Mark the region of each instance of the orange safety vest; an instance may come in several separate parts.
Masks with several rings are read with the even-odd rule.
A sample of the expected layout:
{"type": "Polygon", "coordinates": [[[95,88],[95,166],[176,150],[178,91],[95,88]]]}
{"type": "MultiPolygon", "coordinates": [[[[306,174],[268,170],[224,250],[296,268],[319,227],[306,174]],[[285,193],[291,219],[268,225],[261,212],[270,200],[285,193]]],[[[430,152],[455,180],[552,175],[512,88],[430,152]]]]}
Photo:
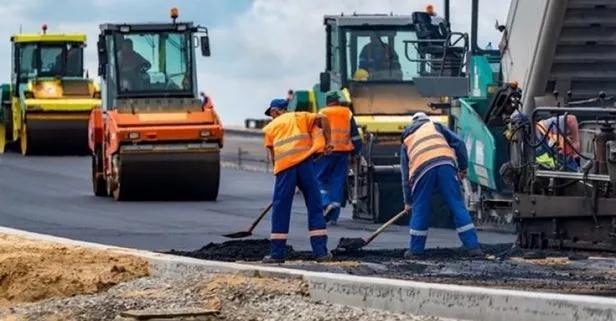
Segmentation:
{"type": "Polygon", "coordinates": [[[553,148],[555,144],[558,144],[558,150],[564,150],[565,144],[563,135],[559,135],[551,130],[548,134],[548,129],[544,126],[543,121],[539,121],[536,125],[536,129],[542,134],[541,138],[543,138],[545,135],[547,140],[549,148],[553,148]]]}
{"type": "Polygon", "coordinates": [[[317,126],[314,126],[312,132],[313,146],[312,150],[311,150],[313,154],[316,153],[323,153],[325,149],[326,146],[325,137],[321,128],[317,126]]]}
{"type": "Polygon", "coordinates": [[[288,112],[276,118],[263,128],[266,138],[266,146],[268,141],[271,142],[272,147],[274,151],[274,158],[275,162],[273,172],[274,176],[282,171],[292,167],[300,163],[312,155],[313,151],[313,141],[311,135],[314,131],[312,127],[314,118],[313,114],[306,112],[288,112]]]}
{"type": "Polygon", "coordinates": [[[331,130],[331,144],[333,147],[333,151],[338,152],[348,152],[354,149],[350,132],[351,128],[350,124],[352,116],[352,112],[349,108],[340,106],[332,106],[321,109],[319,113],[325,116],[329,122],[331,130]]]}
{"type": "Polygon", "coordinates": [[[433,122],[427,122],[421,126],[410,135],[403,140],[407,150],[407,154],[409,161],[409,180],[411,184],[415,173],[422,165],[430,161],[438,158],[443,159],[450,159],[455,165],[456,161],[455,151],[450,147],[445,138],[436,128],[433,122]]]}

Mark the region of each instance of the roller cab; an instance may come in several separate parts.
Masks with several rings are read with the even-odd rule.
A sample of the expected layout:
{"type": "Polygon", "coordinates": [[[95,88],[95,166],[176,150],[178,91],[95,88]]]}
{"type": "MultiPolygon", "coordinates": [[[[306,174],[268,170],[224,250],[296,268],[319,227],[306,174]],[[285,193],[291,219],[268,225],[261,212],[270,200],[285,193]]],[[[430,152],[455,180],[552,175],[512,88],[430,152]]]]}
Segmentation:
{"type": "Polygon", "coordinates": [[[0,128],[0,151],[4,152],[7,146],[13,146],[24,155],[41,152],[82,153],[87,151],[87,140],[88,120],[90,112],[101,103],[99,85],[88,77],[88,72],[84,71],[83,51],[86,44],[86,34],[69,34],[47,33],[47,26],[43,25],[42,34],[17,34],[11,37],[13,53],[12,67],[14,75],[12,83],[2,86],[2,128],[0,128]]]}
{"type": "MultiPolygon", "coordinates": [[[[466,97],[469,91],[469,79],[464,73],[468,43],[468,34],[452,32],[428,41],[431,29],[436,27],[430,22],[431,16],[426,12],[415,12],[410,15],[371,14],[327,15],[323,19],[326,35],[326,62],[325,71],[321,73],[319,83],[314,86],[306,100],[313,105],[315,112],[326,106],[326,92],[339,91],[345,94],[363,138],[364,146],[359,158],[350,169],[346,186],[347,198],[343,203],[350,203],[353,209],[353,218],[380,223],[386,222],[403,208],[403,198],[401,185],[400,158],[401,134],[411,123],[412,114],[423,111],[434,121],[453,128],[449,107],[453,97],[466,97]],[[333,50],[333,48],[347,48],[344,50],[333,50]]],[[[435,196],[431,227],[453,227],[453,221],[439,196],[435,196]]],[[[408,217],[397,221],[397,224],[408,224],[408,217]]]]}
{"type": "Polygon", "coordinates": [[[165,199],[169,196],[212,201],[217,198],[220,180],[220,150],[223,144],[223,129],[211,98],[205,94],[203,100],[199,99],[196,72],[196,56],[194,48],[199,45],[202,56],[209,56],[209,40],[206,27],[195,26],[190,22],[175,22],[177,11],[172,10],[173,23],[123,24],[101,24],[98,46],[99,52],[99,73],[103,80],[104,93],[102,107],[91,112],[89,125],[89,146],[92,152],[92,181],[94,194],[98,196],[111,196],[118,201],[139,198],[165,199]]]}

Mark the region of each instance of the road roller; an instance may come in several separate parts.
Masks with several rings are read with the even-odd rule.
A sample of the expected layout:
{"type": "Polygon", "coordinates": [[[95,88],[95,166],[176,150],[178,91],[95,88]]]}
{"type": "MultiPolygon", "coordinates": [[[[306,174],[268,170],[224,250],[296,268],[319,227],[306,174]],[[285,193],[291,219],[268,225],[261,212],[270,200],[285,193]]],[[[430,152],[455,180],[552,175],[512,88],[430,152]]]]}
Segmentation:
{"type": "Polygon", "coordinates": [[[174,7],[171,11],[171,21],[160,23],[141,23],[101,24],[98,39],[98,72],[101,79],[102,105],[91,112],[89,123],[89,146],[92,153],[92,175],[93,193],[97,196],[111,196],[117,201],[149,198],[164,199],[177,197],[209,201],[215,201],[218,195],[220,180],[220,151],[223,146],[223,127],[210,96],[204,95],[200,100],[197,79],[197,57],[195,48],[200,48],[201,57],[210,57],[210,44],[207,28],[188,22],[177,22],[178,10],[174,7]]]}
{"type": "Polygon", "coordinates": [[[12,51],[12,73],[11,82],[0,87],[0,153],[4,153],[7,147],[14,147],[24,155],[44,152],[79,153],[88,153],[87,131],[89,115],[94,107],[100,105],[100,86],[88,76],[88,71],[84,70],[83,50],[86,46],[86,35],[80,33],[68,34],[47,32],[47,25],[43,25],[41,34],[18,33],[11,37],[12,51]]]}

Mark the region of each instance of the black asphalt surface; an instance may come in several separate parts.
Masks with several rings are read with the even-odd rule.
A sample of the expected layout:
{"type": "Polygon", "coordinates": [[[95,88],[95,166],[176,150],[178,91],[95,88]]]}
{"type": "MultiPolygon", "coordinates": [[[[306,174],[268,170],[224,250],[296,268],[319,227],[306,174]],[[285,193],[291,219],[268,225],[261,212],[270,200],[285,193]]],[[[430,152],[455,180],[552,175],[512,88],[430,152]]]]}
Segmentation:
{"type": "MultiPolygon", "coordinates": [[[[222,242],[227,240],[221,234],[247,229],[253,218],[270,201],[273,182],[272,174],[231,169],[223,169],[220,194],[217,202],[164,202],[160,201],[116,202],[111,198],[101,198],[93,196],[91,189],[89,157],[28,157],[9,153],[0,156],[0,225],[24,230],[80,240],[159,251],[196,249],[211,242],[222,242]]],[[[375,225],[351,220],[349,211],[345,210],[339,225],[330,228],[330,248],[335,248],[340,237],[362,237],[377,229],[375,225]]],[[[298,250],[308,250],[307,221],[302,197],[298,194],[294,205],[289,244],[298,250]]],[[[371,244],[370,248],[399,248],[408,246],[408,228],[394,226],[371,244]]],[[[430,230],[429,247],[444,247],[460,245],[454,230],[430,230]]],[[[479,232],[482,243],[501,243],[514,241],[512,235],[479,232]]],[[[253,238],[260,239],[267,238],[270,224],[268,215],[256,229],[253,238]]],[[[224,159],[233,161],[233,152],[225,148],[224,159]]],[[[256,141],[254,148],[261,143],[256,141]]]]}

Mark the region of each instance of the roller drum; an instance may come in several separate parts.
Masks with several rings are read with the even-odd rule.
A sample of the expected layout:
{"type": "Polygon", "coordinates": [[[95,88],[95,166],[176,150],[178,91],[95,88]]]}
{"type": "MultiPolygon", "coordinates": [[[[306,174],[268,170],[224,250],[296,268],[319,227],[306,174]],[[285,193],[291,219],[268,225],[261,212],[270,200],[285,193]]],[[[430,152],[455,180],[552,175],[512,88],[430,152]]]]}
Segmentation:
{"type": "Polygon", "coordinates": [[[27,121],[27,129],[25,135],[26,138],[27,154],[40,153],[85,154],[89,154],[88,143],[88,119],[66,119],[44,120],[35,119],[27,121]]]}
{"type": "Polygon", "coordinates": [[[212,201],[217,199],[220,181],[220,150],[207,150],[207,151],[157,152],[130,152],[120,153],[117,162],[120,195],[114,195],[118,200],[132,198],[147,198],[166,199],[170,198],[193,199],[212,201]]]}

